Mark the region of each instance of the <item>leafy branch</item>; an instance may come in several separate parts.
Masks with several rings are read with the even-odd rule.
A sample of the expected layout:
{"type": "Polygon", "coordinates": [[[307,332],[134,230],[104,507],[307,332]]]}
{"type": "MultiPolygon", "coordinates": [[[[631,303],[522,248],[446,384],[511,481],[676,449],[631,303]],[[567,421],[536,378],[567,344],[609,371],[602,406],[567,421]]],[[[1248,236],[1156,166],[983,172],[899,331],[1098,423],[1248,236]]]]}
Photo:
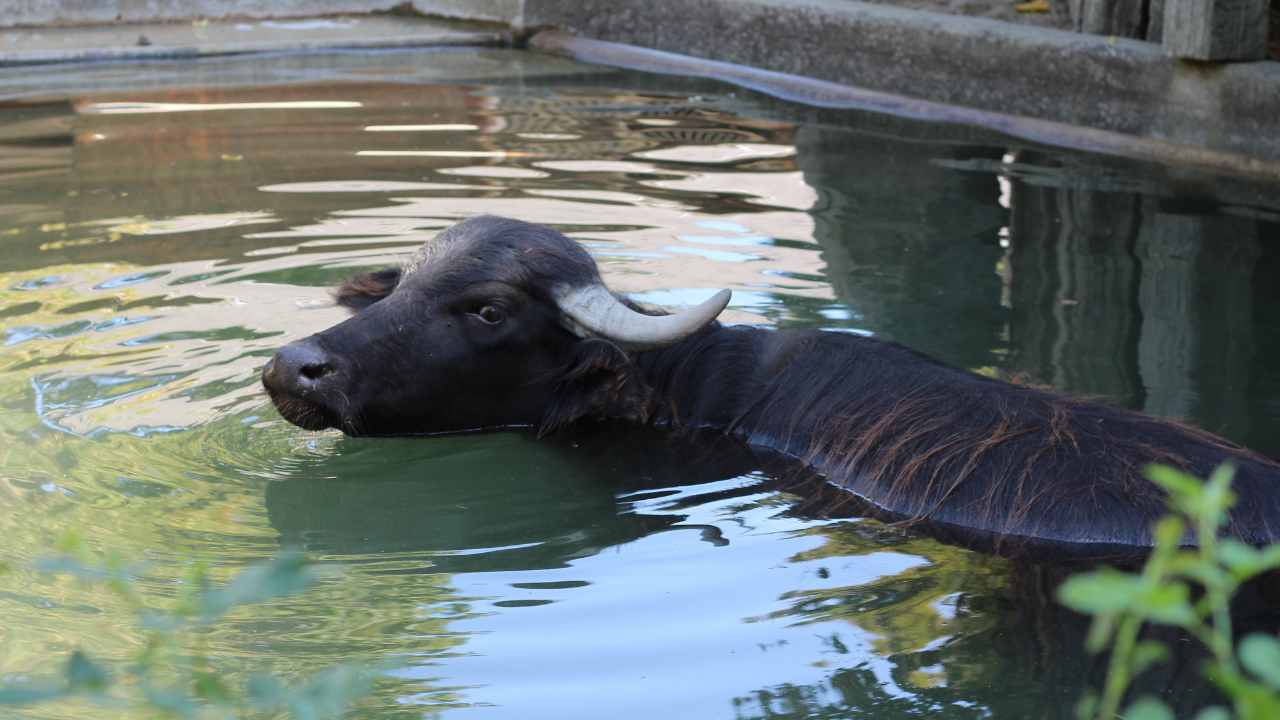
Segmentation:
{"type": "Polygon", "coordinates": [[[1208,647],[1211,655],[1201,672],[1228,697],[1233,707],[1211,706],[1200,711],[1196,720],[1273,720],[1280,717],[1280,639],[1261,633],[1249,634],[1236,647],[1230,611],[1231,599],[1243,584],[1280,566],[1280,544],[1261,549],[1218,535],[1237,499],[1231,489],[1232,467],[1218,467],[1206,482],[1167,466],[1148,467],[1147,476],[1166,491],[1172,514],[1160,519],[1154,527],[1154,550],[1138,574],[1105,568],[1071,577],[1059,588],[1058,599],[1070,608],[1093,616],[1085,647],[1094,654],[1111,647],[1106,679],[1101,695],[1089,692],[1077,708],[1080,719],[1172,720],[1174,714],[1164,702],[1150,695],[1139,698],[1121,712],[1121,705],[1134,678],[1157,663],[1167,660],[1170,652],[1162,642],[1138,639],[1143,625],[1149,623],[1179,627],[1208,647]]]}
{"type": "Polygon", "coordinates": [[[318,720],[339,715],[356,699],[370,691],[371,668],[348,665],[337,666],[290,684],[268,674],[254,674],[240,688],[229,685],[211,666],[198,633],[194,652],[182,654],[184,636],[216,623],[233,609],[301,592],[318,580],[318,574],[299,552],[283,552],[265,561],[249,565],[224,585],[216,588],[210,581],[205,563],[192,564],[173,609],[162,612],[146,607],[136,588],[138,568],[128,567],[117,555],[98,562],[90,561],[81,540],[72,533],[58,541],[59,556],[37,562],[36,568],[46,573],[71,576],[85,582],[104,584],[136,612],[148,637],[131,663],[114,672],[78,649],[69,656],[57,676],[21,681],[0,682],[0,706],[25,706],[76,698],[110,706],[142,706],[163,716],[193,720],[203,717],[228,718],[285,711],[298,720],[318,720]]]}

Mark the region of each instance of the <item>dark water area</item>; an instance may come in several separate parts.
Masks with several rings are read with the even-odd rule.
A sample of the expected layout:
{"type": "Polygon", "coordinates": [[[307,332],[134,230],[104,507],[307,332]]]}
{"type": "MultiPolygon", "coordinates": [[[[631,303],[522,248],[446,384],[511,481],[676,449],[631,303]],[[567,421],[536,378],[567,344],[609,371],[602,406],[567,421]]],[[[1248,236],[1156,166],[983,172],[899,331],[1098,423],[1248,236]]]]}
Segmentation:
{"type": "MultiPolygon", "coordinates": [[[[148,562],[141,588],[150,604],[170,604],[185,566],[203,560],[220,579],[285,547],[299,547],[336,573],[311,592],[239,611],[207,635],[212,663],[231,682],[261,671],[302,675],[341,661],[396,661],[352,717],[1063,718],[1101,669],[1081,648],[1086,623],[1046,601],[1054,573],[972,553],[903,528],[821,510],[795,478],[734,445],[609,427],[543,441],[518,432],[445,438],[359,439],[300,430],[279,419],[258,386],[257,371],[276,347],[340,321],[327,289],[353,272],[394,264],[453,221],[487,212],[552,225],[589,246],[610,285],[648,302],[682,305],[733,289],[727,321],[881,335],[977,373],[1042,385],[1194,423],[1276,457],[1280,449],[1280,282],[1280,187],[1036,146],[979,130],[874,115],[795,109],[721,85],[606,70],[516,51],[460,49],[0,71],[0,530],[8,540],[0,559],[18,569],[0,576],[0,675],[50,670],[74,647],[123,662],[142,638],[129,608],[113,595],[24,569],[72,527],[92,546],[148,562]]],[[[1149,689],[1186,708],[1203,696],[1193,661],[1152,676],[1149,689]]],[[[83,718],[83,705],[23,709],[21,718],[83,718]]]]}

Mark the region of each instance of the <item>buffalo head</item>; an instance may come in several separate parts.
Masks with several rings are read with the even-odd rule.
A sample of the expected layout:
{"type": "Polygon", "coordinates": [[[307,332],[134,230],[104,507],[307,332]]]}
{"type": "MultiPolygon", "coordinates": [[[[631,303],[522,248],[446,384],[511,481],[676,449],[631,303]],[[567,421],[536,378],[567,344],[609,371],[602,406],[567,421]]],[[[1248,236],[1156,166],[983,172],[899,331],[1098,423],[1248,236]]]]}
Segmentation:
{"type": "Polygon", "coordinates": [[[262,370],[262,381],[283,417],[306,429],[338,428],[351,435],[435,433],[530,425],[545,431],[588,415],[645,420],[649,411],[648,387],[640,380],[628,351],[673,345],[712,323],[730,299],[726,290],[697,307],[676,315],[652,315],[615,297],[603,284],[594,261],[578,244],[552,229],[514,220],[478,216],[452,226],[419,249],[403,266],[356,276],[336,291],[336,299],[356,314],[336,326],[281,348],[262,370]]]}

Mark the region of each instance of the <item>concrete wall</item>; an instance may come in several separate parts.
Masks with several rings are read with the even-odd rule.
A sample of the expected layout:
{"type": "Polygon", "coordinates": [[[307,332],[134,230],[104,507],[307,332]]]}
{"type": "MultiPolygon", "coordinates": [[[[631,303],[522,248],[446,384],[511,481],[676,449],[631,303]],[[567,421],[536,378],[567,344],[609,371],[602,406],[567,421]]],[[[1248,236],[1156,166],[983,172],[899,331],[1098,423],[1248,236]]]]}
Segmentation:
{"type": "Polygon", "coordinates": [[[315,16],[329,14],[383,12],[396,8],[445,17],[513,23],[521,16],[524,0],[185,0],[3,0],[4,9],[0,13],[0,27],[31,26],[55,24],[72,25],[124,22],[187,21],[197,18],[225,18],[229,17],[276,18],[315,16]]]}
{"type": "MultiPolygon", "coordinates": [[[[963,120],[998,127],[1010,117],[1022,117],[1153,140],[1151,160],[1198,162],[1196,147],[1234,156],[1209,158],[1207,164],[1280,178],[1280,62],[1205,64],[1175,60],[1153,43],[1089,35],[842,0],[653,0],[633,3],[614,0],[529,0],[524,12],[527,27],[556,26],[576,36],[726,63],[952,106],[984,110],[993,116],[963,120]]],[[[536,42],[533,46],[563,52],[583,61],[626,65],[618,49],[588,48],[589,42],[536,42]]],[[[634,68],[708,75],[736,72],[728,68],[700,71],[694,63],[653,57],[633,63],[634,68]]],[[[1038,139],[1059,144],[1062,127],[1038,139]]],[[[1068,144],[1104,151],[1078,139],[1068,144]]]]}
{"type": "MultiPolygon", "coordinates": [[[[985,112],[954,117],[949,121],[978,124],[1041,141],[1170,162],[1185,162],[1275,179],[1280,176],[1280,62],[1207,64],[1178,61],[1154,44],[843,0],[414,0],[397,4],[395,0],[8,0],[0,26],[191,20],[193,15],[204,17],[278,17],[386,11],[394,7],[427,15],[498,22],[519,31],[555,28],[572,33],[572,40],[603,41],[616,47],[584,51],[584,43],[533,39],[530,46],[601,64],[626,65],[627,46],[678,54],[682,59],[648,57],[636,67],[683,74],[737,81],[744,67],[841,86],[821,91],[846,96],[856,88],[881,93],[878,110],[906,113],[904,98],[985,112]],[[1016,118],[1030,118],[1058,124],[1018,133],[1016,118]],[[1106,131],[1111,138],[1081,137],[1069,128],[1106,131]],[[1144,138],[1147,143],[1126,152],[1127,138],[1144,138]]],[[[326,46],[349,46],[361,33],[349,32],[326,46]]],[[[396,42],[414,42],[412,29],[396,42]]],[[[822,106],[821,99],[794,98],[822,106]]],[[[153,39],[148,51],[162,51],[153,39]]]]}

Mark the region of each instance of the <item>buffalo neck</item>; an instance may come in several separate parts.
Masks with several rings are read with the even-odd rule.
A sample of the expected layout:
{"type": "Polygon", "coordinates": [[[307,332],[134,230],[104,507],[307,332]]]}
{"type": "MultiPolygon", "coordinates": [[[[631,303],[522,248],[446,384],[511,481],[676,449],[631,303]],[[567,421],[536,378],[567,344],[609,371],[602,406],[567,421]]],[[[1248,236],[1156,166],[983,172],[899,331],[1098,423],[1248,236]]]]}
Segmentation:
{"type": "Polygon", "coordinates": [[[751,327],[724,327],[717,323],[674,345],[659,349],[634,353],[633,358],[652,394],[651,420],[655,424],[678,430],[717,430],[736,435],[749,435],[752,429],[744,424],[768,384],[761,371],[761,360],[776,333],[751,327]]]}
{"type": "MultiPolygon", "coordinates": [[[[725,327],[717,323],[670,347],[634,353],[634,360],[652,394],[651,422],[677,431],[716,430],[739,438],[752,446],[802,460],[825,473],[824,461],[813,454],[814,442],[836,416],[844,415],[863,398],[887,398],[884,388],[913,381],[910,365],[922,363],[962,385],[967,374],[941,366],[901,347],[893,350],[906,356],[887,363],[878,351],[883,343],[842,334],[809,330],[775,330],[742,326],[725,327]],[[885,371],[901,377],[885,378],[885,371]],[[869,386],[883,383],[879,390],[869,386]]],[[[845,427],[844,431],[859,434],[859,427],[845,427]]]]}

